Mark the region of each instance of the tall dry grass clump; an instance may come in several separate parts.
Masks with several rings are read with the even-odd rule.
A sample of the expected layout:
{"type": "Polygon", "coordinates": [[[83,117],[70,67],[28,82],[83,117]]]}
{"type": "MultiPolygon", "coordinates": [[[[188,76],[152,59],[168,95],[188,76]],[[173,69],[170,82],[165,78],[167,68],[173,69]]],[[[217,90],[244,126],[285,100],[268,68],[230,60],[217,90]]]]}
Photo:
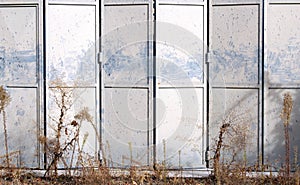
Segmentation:
{"type": "Polygon", "coordinates": [[[251,121],[251,115],[249,115],[249,111],[241,112],[240,105],[227,112],[225,116],[221,122],[218,127],[218,134],[216,139],[216,143],[214,148],[213,165],[213,174],[217,185],[225,184],[238,183],[246,183],[247,179],[246,173],[250,168],[248,160],[248,152],[247,152],[252,145],[251,137],[253,137],[253,133],[250,129],[251,121]]]}
{"type": "Polygon", "coordinates": [[[5,109],[9,104],[11,100],[10,96],[4,88],[3,86],[0,86],[0,114],[2,114],[2,118],[4,130],[4,137],[5,151],[6,165],[9,169],[10,165],[9,157],[8,142],[7,126],[6,121],[6,113],[5,109]]]}
{"type": "Polygon", "coordinates": [[[46,170],[45,175],[52,169],[54,170],[54,176],[58,176],[58,162],[62,157],[65,151],[69,149],[70,145],[71,147],[75,141],[77,136],[76,133],[72,139],[68,141],[63,141],[63,137],[69,135],[69,125],[76,130],[78,129],[79,125],[74,119],[74,121],[66,122],[68,121],[66,117],[67,113],[70,109],[73,103],[72,95],[74,90],[71,88],[63,88],[67,85],[60,81],[56,81],[51,84],[54,88],[50,88],[54,95],[54,100],[57,107],[59,111],[59,115],[57,119],[51,117],[50,119],[56,124],[52,126],[54,133],[54,138],[48,138],[45,136],[41,136],[40,139],[41,143],[45,145],[45,150],[52,158],[46,170]]]}
{"type": "MultiPolygon", "coordinates": [[[[47,155],[47,163],[45,175],[58,176],[58,169],[61,168],[65,169],[68,174],[71,175],[78,173],[84,176],[93,171],[91,171],[94,167],[101,166],[99,159],[96,159],[97,157],[91,155],[83,149],[87,142],[90,132],[81,133],[87,124],[94,130],[95,136],[100,144],[100,135],[94,122],[94,118],[89,112],[88,107],[80,107],[78,112],[74,110],[79,109],[74,104],[79,100],[79,95],[75,91],[77,87],[77,83],[71,87],[61,81],[58,80],[51,82],[50,93],[53,100],[53,104],[51,104],[52,111],[49,115],[48,129],[47,136],[40,136],[40,141],[44,146],[45,152],[47,155]]],[[[103,160],[104,164],[105,165],[107,161],[103,160]]]]}

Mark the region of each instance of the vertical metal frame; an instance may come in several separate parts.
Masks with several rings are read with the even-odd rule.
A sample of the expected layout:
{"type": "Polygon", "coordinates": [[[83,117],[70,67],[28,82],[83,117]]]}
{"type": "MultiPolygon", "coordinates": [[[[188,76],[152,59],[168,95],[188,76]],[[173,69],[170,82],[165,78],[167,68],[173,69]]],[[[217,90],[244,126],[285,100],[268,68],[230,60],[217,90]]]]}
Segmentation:
{"type": "MultiPolygon", "coordinates": [[[[44,110],[45,104],[44,97],[45,93],[44,78],[45,70],[44,72],[45,62],[45,54],[44,45],[45,47],[44,38],[44,21],[44,1],[39,1],[39,15],[38,13],[39,19],[39,32],[38,30],[39,36],[38,35],[39,40],[39,44],[38,46],[39,52],[38,52],[40,61],[39,72],[38,82],[40,87],[39,100],[40,103],[39,106],[40,113],[39,118],[39,130],[38,132],[39,136],[43,135],[44,130],[45,116],[45,108],[44,110]]],[[[39,163],[38,168],[42,168],[44,163],[43,156],[44,158],[44,153],[42,147],[42,146],[39,142],[38,148],[39,156],[39,163]]]]}
{"type": "Polygon", "coordinates": [[[104,152],[103,145],[103,134],[104,114],[104,89],[104,72],[102,67],[103,57],[103,46],[104,48],[103,40],[102,36],[104,35],[104,1],[106,0],[100,0],[99,4],[100,2],[99,8],[100,6],[99,14],[100,18],[99,23],[99,53],[98,57],[99,69],[99,84],[98,84],[100,89],[99,90],[99,115],[99,143],[99,151],[98,155],[100,162],[101,166],[103,162],[103,157],[104,152]]]}
{"type": "MultiPolygon", "coordinates": [[[[47,122],[48,118],[47,113],[48,113],[47,108],[47,97],[49,97],[49,95],[48,91],[49,87],[47,77],[47,59],[47,45],[48,41],[47,36],[47,26],[48,20],[47,22],[48,14],[48,0],[43,0],[43,54],[44,52],[43,59],[43,90],[44,88],[43,95],[43,100],[44,104],[43,109],[43,134],[46,138],[47,134],[47,122]]],[[[43,159],[41,160],[43,165],[42,169],[46,169],[48,161],[47,160],[46,145],[44,145],[42,151],[43,149],[43,159]]]]}
{"type": "Polygon", "coordinates": [[[155,86],[156,80],[156,38],[155,25],[156,17],[155,19],[156,11],[156,4],[155,0],[149,0],[149,31],[148,29],[149,35],[148,41],[149,43],[149,96],[149,103],[148,101],[149,109],[149,122],[148,126],[149,130],[148,135],[149,156],[148,163],[150,167],[154,167],[156,160],[156,121],[155,123],[156,117],[155,111],[156,107],[156,101],[155,103],[156,95],[156,91],[155,93],[156,84],[155,86]]]}
{"type": "Polygon", "coordinates": [[[258,110],[259,108],[258,115],[258,143],[257,148],[258,146],[258,157],[257,161],[258,165],[262,165],[263,164],[263,160],[264,146],[263,148],[264,138],[264,106],[265,86],[265,82],[264,78],[265,78],[264,72],[265,48],[265,42],[264,38],[265,32],[265,2],[266,1],[262,0],[259,3],[260,8],[259,19],[259,48],[260,48],[258,52],[259,60],[259,99],[258,110]]]}
{"type": "Polygon", "coordinates": [[[154,169],[156,168],[157,162],[157,156],[156,149],[157,139],[156,130],[157,124],[156,122],[157,116],[156,112],[157,108],[156,97],[157,99],[157,63],[156,40],[157,34],[156,30],[157,26],[156,24],[157,18],[157,8],[158,0],[153,0],[151,1],[153,5],[151,9],[152,20],[151,22],[152,40],[151,38],[152,48],[151,46],[152,52],[151,58],[152,64],[151,93],[151,104],[149,105],[153,105],[150,107],[151,112],[150,117],[152,118],[150,123],[152,124],[150,128],[151,128],[152,132],[151,131],[152,140],[151,138],[152,152],[152,164],[154,169]]]}
{"type": "MultiPolygon", "coordinates": [[[[46,131],[47,123],[47,101],[48,93],[47,89],[49,88],[47,82],[47,42],[48,44],[47,35],[47,18],[48,10],[47,8],[48,4],[48,0],[43,0],[43,13],[42,17],[43,21],[43,54],[44,52],[43,59],[43,90],[44,88],[43,95],[43,100],[44,104],[43,109],[43,136],[47,136],[47,129],[46,131]]],[[[41,149],[43,152],[43,158],[41,159],[42,163],[43,164],[41,168],[46,170],[48,161],[47,161],[46,146],[44,145],[41,149]]]]}
{"type": "Polygon", "coordinates": [[[267,99],[268,93],[268,89],[266,81],[267,79],[266,63],[267,49],[267,38],[266,40],[267,29],[266,24],[267,26],[267,20],[266,16],[268,11],[266,7],[267,7],[267,0],[262,0],[262,26],[262,35],[261,33],[262,39],[261,38],[262,45],[262,49],[261,53],[262,63],[261,68],[262,84],[263,86],[261,92],[261,99],[262,97],[261,104],[261,108],[262,120],[260,130],[260,139],[261,137],[260,143],[261,151],[259,154],[260,159],[259,161],[259,165],[264,165],[265,161],[264,153],[265,147],[264,149],[265,137],[265,126],[266,122],[265,111],[266,106],[267,108],[267,103],[265,100],[267,99]]]}

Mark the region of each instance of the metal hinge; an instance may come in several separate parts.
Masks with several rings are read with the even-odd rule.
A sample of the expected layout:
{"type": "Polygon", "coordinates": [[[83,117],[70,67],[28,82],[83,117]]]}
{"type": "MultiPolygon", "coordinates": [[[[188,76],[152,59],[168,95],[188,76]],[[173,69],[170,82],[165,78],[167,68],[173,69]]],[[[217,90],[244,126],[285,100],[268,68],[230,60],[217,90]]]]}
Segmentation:
{"type": "Polygon", "coordinates": [[[98,56],[98,62],[100,65],[103,61],[103,53],[101,52],[99,52],[97,58],[98,56]]]}
{"type": "Polygon", "coordinates": [[[205,153],[205,157],[206,167],[209,168],[210,168],[210,162],[209,162],[211,158],[210,153],[210,152],[208,149],[205,153]]]}
{"type": "Polygon", "coordinates": [[[100,150],[98,150],[98,159],[100,163],[101,165],[103,161],[102,151],[100,150]]]}
{"type": "Polygon", "coordinates": [[[211,63],[212,59],[212,55],[211,57],[212,54],[209,52],[207,52],[205,57],[206,59],[206,63],[211,63]]]}

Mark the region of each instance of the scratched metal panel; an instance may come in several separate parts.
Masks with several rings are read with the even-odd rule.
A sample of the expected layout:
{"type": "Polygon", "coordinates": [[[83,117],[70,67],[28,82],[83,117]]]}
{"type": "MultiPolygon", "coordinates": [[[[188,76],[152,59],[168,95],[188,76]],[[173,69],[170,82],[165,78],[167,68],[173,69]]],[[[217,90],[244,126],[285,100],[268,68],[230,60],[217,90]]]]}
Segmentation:
{"type": "Polygon", "coordinates": [[[38,74],[37,59],[37,12],[36,7],[16,7],[2,6],[0,9],[0,62],[0,71],[1,83],[12,85],[17,85],[15,84],[24,85],[33,85],[37,83],[37,72],[38,74]]]}
{"type": "MultiPolygon", "coordinates": [[[[66,104],[73,104],[68,111],[64,120],[64,124],[69,124],[66,130],[62,130],[63,140],[71,137],[76,132],[70,124],[75,118],[73,117],[82,110],[86,110],[91,117],[91,121],[84,120],[81,124],[79,119],[76,120],[80,123],[80,129],[79,142],[84,153],[90,154],[92,156],[96,157],[99,143],[99,137],[98,108],[99,104],[98,97],[98,66],[96,58],[98,36],[99,17],[97,7],[99,5],[87,4],[80,4],[74,5],[68,4],[55,4],[47,6],[48,13],[47,16],[47,31],[46,35],[47,45],[47,86],[49,87],[47,90],[47,136],[51,139],[54,135],[54,131],[53,127],[57,126],[57,120],[59,120],[60,112],[59,108],[55,102],[62,103],[60,98],[55,100],[54,97],[59,97],[57,85],[63,88],[64,92],[72,91],[66,104]]],[[[67,164],[74,166],[78,155],[76,147],[75,157],[73,161],[71,159],[71,151],[63,156],[67,164]]],[[[62,163],[59,167],[66,167],[62,163]]]]}
{"type": "MultiPolygon", "coordinates": [[[[38,84],[37,80],[39,75],[38,69],[40,64],[38,58],[38,36],[37,32],[39,23],[37,17],[37,7],[35,6],[20,7],[16,6],[1,5],[0,9],[0,85],[6,86],[11,97],[11,101],[6,111],[7,115],[8,146],[9,152],[11,154],[12,165],[20,167],[39,167],[39,155],[40,155],[38,139],[39,123],[39,105],[38,84]]],[[[1,157],[5,152],[4,141],[3,126],[1,128],[1,157]]],[[[1,125],[3,120],[1,119],[1,125]]]]}
{"type": "Polygon", "coordinates": [[[267,36],[268,48],[267,60],[268,68],[267,79],[270,84],[300,84],[300,65],[299,61],[300,57],[300,36],[299,38],[300,30],[300,8],[299,4],[291,4],[289,5],[268,5],[268,11],[267,28],[268,32],[267,36]]]}
{"type": "Polygon", "coordinates": [[[156,57],[158,68],[158,80],[160,85],[185,86],[198,85],[202,84],[204,76],[204,62],[203,58],[204,48],[204,6],[171,5],[159,5],[157,9],[157,42],[157,53],[156,57]]]}
{"type": "Polygon", "coordinates": [[[156,127],[157,133],[156,146],[157,150],[156,154],[158,162],[160,163],[164,162],[168,168],[181,168],[179,167],[188,168],[196,168],[203,167],[204,163],[204,157],[203,155],[205,150],[204,137],[204,125],[205,125],[203,117],[203,88],[193,89],[183,89],[159,89],[157,92],[157,114],[156,127]]]}
{"type": "Polygon", "coordinates": [[[132,1],[123,1],[116,4],[104,4],[104,16],[102,42],[104,59],[102,68],[103,74],[103,82],[104,88],[103,92],[104,100],[104,112],[102,126],[102,139],[104,154],[108,166],[113,167],[127,167],[131,165],[141,166],[145,166],[149,165],[150,155],[151,152],[149,148],[150,137],[149,124],[149,42],[149,4],[132,4],[132,1]]]}
{"type": "Polygon", "coordinates": [[[258,120],[258,101],[259,103],[258,95],[259,91],[256,89],[213,89],[211,96],[213,97],[210,109],[210,129],[209,127],[210,135],[210,142],[211,150],[214,151],[216,147],[216,144],[219,136],[220,128],[224,123],[230,123],[231,128],[235,128],[236,132],[231,129],[228,130],[231,131],[224,135],[224,141],[223,145],[226,150],[223,150],[224,158],[229,161],[233,159],[234,154],[238,154],[235,156],[236,162],[246,159],[248,163],[253,164],[256,162],[257,158],[258,150],[257,152],[258,131],[259,125],[258,120]]]}
{"type": "MultiPolygon", "coordinates": [[[[65,99],[65,106],[67,110],[64,115],[63,120],[63,124],[64,126],[61,132],[61,137],[60,141],[63,148],[68,141],[69,141],[73,138],[76,131],[71,124],[72,120],[76,120],[80,127],[79,138],[79,143],[75,142],[74,146],[76,152],[71,165],[71,162],[73,148],[64,153],[63,158],[67,163],[70,167],[74,167],[77,162],[78,158],[78,144],[83,152],[92,156],[97,156],[97,152],[99,139],[99,134],[98,129],[96,135],[97,123],[97,118],[95,102],[96,102],[96,98],[95,93],[96,89],[92,88],[72,88],[68,87],[66,88],[61,88],[63,92],[67,93],[68,98],[65,99]],[[80,115],[82,118],[76,118],[75,115],[80,115]],[[90,115],[91,120],[88,120],[90,115]]],[[[62,105],[60,100],[61,96],[60,89],[54,88],[50,88],[48,95],[48,103],[47,108],[48,112],[47,131],[47,136],[49,141],[53,140],[57,134],[56,132],[58,124],[61,114],[60,108],[62,105]]],[[[54,147],[51,143],[47,143],[49,148],[54,147]]],[[[61,162],[60,160],[60,167],[66,167],[61,162]]],[[[83,157],[87,157],[85,154],[83,157]]]]}
{"type": "MultiPolygon", "coordinates": [[[[8,140],[7,142],[8,146],[8,151],[11,155],[10,156],[12,166],[21,167],[38,167],[38,157],[39,153],[37,136],[39,132],[38,113],[36,104],[37,90],[36,88],[9,88],[8,91],[12,100],[6,110],[7,120],[6,120],[8,140]]],[[[1,148],[0,153],[1,157],[5,155],[4,138],[3,122],[1,113],[0,123],[1,123],[0,132],[1,148]]],[[[1,162],[2,160],[5,158],[1,158],[1,162]]]]}
{"type": "Polygon", "coordinates": [[[156,31],[157,35],[156,46],[157,79],[156,114],[156,130],[157,134],[156,143],[156,156],[158,164],[164,162],[168,168],[200,168],[204,166],[204,153],[206,144],[204,139],[205,121],[204,114],[205,100],[204,96],[205,88],[204,81],[205,76],[204,71],[204,54],[205,40],[204,36],[205,22],[205,5],[198,5],[176,4],[159,4],[157,8],[157,18],[156,31]],[[201,88],[195,88],[195,86],[201,86],[201,88]]]}
{"type": "Polygon", "coordinates": [[[144,166],[148,164],[149,149],[148,146],[148,103],[147,105],[148,97],[148,90],[144,89],[136,89],[114,88],[105,89],[105,109],[103,129],[103,140],[105,158],[108,166],[113,167],[127,167],[131,165],[140,166],[144,166]]]}
{"type": "Polygon", "coordinates": [[[70,84],[75,83],[85,85],[94,85],[96,81],[96,74],[97,64],[95,59],[96,45],[96,6],[83,6],[61,5],[50,5],[48,9],[48,37],[47,39],[48,43],[47,47],[48,55],[48,63],[47,70],[48,80],[52,81],[53,80],[60,79],[70,84]]]}
{"type": "Polygon", "coordinates": [[[259,46],[259,5],[249,5],[243,6],[239,6],[214,6],[212,12],[212,18],[213,22],[212,29],[212,38],[211,47],[213,56],[213,60],[210,66],[210,71],[213,84],[250,84],[254,85],[258,83],[259,79],[258,70],[259,56],[258,57],[259,46]]]}
{"type": "Polygon", "coordinates": [[[104,74],[104,84],[107,86],[123,85],[121,86],[133,86],[148,85],[148,21],[148,5],[123,5],[121,6],[104,6],[104,35],[102,36],[104,48],[104,62],[103,66],[104,74]]]}
{"type": "Polygon", "coordinates": [[[300,129],[300,118],[299,114],[300,108],[300,89],[270,89],[267,96],[267,106],[265,111],[265,115],[266,119],[264,129],[265,133],[264,138],[264,147],[265,151],[264,156],[266,165],[271,165],[272,169],[274,166],[277,170],[281,167],[285,165],[285,148],[284,129],[283,122],[281,118],[281,114],[283,106],[283,97],[284,93],[288,92],[292,95],[293,101],[293,107],[292,111],[290,124],[289,128],[290,138],[290,164],[293,170],[295,169],[296,165],[300,165],[298,160],[295,161],[295,159],[299,159],[300,156],[299,151],[299,147],[300,139],[299,135],[300,129]]]}

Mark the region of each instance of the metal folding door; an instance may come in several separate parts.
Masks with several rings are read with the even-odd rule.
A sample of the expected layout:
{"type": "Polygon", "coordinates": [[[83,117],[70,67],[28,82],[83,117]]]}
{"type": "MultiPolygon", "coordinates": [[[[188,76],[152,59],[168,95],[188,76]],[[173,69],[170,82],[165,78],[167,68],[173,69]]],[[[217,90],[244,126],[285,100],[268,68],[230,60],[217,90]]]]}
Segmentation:
{"type": "MultiPolygon", "coordinates": [[[[0,82],[10,94],[12,100],[6,110],[7,114],[8,147],[13,166],[22,166],[42,169],[44,160],[44,150],[38,138],[45,133],[50,139],[55,132],[53,126],[60,116],[58,105],[57,90],[61,89],[71,93],[68,112],[64,121],[72,121],[77,113],[84,109],[93,119],[82,124],[79,142],[85,142],[83,150],[94,156],[101,156],[109,167],[148,166],[157,163],[163,163],[170,168],[205,168],[205,150],[213,150],[221,124],[227,121],[246,133],[240,137],[244,143],[241,147],[240,157],[250,163],[261,162],[278,167],[283,165],[284,147],[284,132],[281,118],[282,100],[284,92],[290,92],[294,100],[294,105],[290,127],[291,139],[291,158],[295,159],[291,164],[297,166],[299,138],[297,134],[300,129],[298,112],[299,108],[299,38],[300,22],[299,15],[300,5],[298,1],[264,0],[183,0],[179,1],[165,0],[44,0],[0,0],[0,82]]],[[[5,148],[3,129],[1,125],[0,130],[1,148],[5,148]]],[[[0,156],[5,156],[5,150],[0,150],[0,156]]],[[[0,124],[4,123],[0,116],[0,124]]],[[[233,147],[233,152],[238,149],[233,147]]]]}
{"type": "Polygon", "coordinates": [[[164,1],[156,1],[154,5],[152,1],[137,1],[131,2],[121,1],[105,1],[104,7],[102,44],[103,48],[103,100],[104,104],[102,128],[103,135],[102,139],[103,149],[109,166],[125,167],[129,165],[153,165],[153,163],[164,163],[168,168],[179,167],[189,168],[204,166],[204,152],[206,144],[205,131],[206,125],[204,111],[206,107],[205,99],[206,89],[205,66],[204,62],[206,22],[206,3],[187,1],[183,4],[164,1]],[[180,13],[181,20],[173,19],[180,13]],[[188,24],[195,21],[192,26],[188,24]]]}

